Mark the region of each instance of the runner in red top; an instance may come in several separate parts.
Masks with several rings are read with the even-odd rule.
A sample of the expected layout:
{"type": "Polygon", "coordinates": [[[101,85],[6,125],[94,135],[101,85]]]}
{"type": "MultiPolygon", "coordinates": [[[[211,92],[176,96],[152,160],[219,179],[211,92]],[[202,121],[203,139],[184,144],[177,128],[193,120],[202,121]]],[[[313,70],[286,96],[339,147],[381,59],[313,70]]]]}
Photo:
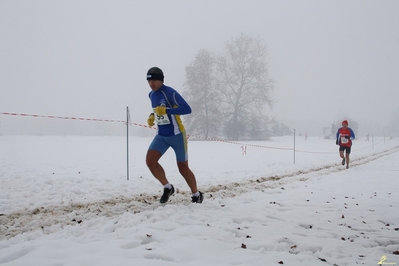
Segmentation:
{"type": "Polygon", "coordinates": [[[352,129],[348,127],[348,122],[349,121],[346,120],[342,121],[342,127],[338,129],[338,130],[336,134],[336,144],[339,145],[339,154],[342,159],[342,165],[345,165],[345,160],[346,162],[346,167],[348,170],[349,166],[349,155],[351,151],[352,141],[354,138],[355,140],[355,135],[352,129]],[[345,152],[345,157],[344,154],[344,150],[345,152]]]}

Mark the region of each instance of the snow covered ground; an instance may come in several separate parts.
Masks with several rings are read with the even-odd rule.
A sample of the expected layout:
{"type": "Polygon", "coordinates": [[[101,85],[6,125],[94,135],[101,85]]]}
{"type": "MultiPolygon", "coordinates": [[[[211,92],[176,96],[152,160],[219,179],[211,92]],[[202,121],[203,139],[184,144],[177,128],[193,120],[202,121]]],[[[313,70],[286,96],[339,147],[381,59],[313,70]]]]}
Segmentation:
{"type": "Polygon", "coordinates": [[[348,169],[341,165],[335,140],[327,140],[319,137],[297,138],[295,157],[293,150],[293,137],[282,137],[263,142],[243,142],[237,143],[189,140],[189,160],[201,191],[205,193],[204,204],[192,204],[188,187],[178,172],[171,149],[161,160],[169,179],[178,190],[168,203],[163,205],[158,202],[163,188],[151,175],[145,164],[145,152],[152,138],[130,138],[130,179],[126,179],[126,139],[122,137],[40,136],[0,136],[0,265],[74,266],[83,265],[279,265],[370,265],[399,263],[399,214],[399,140],[374,137],[373,143],[361,138],[355,141],[352,152],[352,163],[348,169]]]}

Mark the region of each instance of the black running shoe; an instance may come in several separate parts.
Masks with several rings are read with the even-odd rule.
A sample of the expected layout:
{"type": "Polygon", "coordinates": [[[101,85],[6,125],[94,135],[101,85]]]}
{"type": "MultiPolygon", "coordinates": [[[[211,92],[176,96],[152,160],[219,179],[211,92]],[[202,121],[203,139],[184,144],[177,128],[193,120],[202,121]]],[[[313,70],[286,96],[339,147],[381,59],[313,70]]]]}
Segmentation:
{"type": "Polygon", "coordinates": [[[175,191],[173,185],[172,185],[171,189],[165,188],[164,189],[163,195],[161,196],[160,203],[166,203],[169,199],[169,198],[175,191]]]}
{"type": "Polygon", "coordinates": [[[342,165],[345,165],[345,158],[343,158],[342,161],[342,165]]]}
{"type": "Polygon", "coordinates": [[[192,198],[192,202],[195,203],[202,203],[203,201],[203,193],[201,192],[199,192],[199,196],[193,196],[192,198]]]}

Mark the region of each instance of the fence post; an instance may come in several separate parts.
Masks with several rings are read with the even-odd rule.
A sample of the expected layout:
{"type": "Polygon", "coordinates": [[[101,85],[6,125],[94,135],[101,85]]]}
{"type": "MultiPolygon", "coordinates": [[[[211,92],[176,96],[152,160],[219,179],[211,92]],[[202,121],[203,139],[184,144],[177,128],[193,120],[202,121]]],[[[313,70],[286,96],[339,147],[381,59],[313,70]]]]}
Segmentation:
{"type": "Polygon", "coordinates": [[[296,136],[295,132],[295,128],[294,130],[294,150],[293,148],[294,156],[294,165],[295,163],[295,134],[296,136]]]}
{"type": "Polygon", "coordinates": [[[129,180],[129,130],[130,114],[129,107],[126,107],[126,137],[127,153],[127,180],[129,180]]]}

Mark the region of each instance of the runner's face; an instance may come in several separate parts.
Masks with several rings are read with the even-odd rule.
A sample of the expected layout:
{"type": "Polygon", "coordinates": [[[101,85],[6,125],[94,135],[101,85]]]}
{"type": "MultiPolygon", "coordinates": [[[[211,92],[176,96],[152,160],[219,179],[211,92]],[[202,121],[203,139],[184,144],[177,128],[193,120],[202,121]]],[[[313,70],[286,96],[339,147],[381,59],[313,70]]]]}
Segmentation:
{"type": "Polygon", "coordinates": [[[345,128],[349,127],[348,126],[346,123],[342,123],[342,127],[345,128]]]}
{"type": "Polygon", "coordinates": [[[148,83],[150,87],[153,90],[151,91],[156,91],[162,86],[163,82],[164,81],[156,80],[148,80],[148,83]]]}

